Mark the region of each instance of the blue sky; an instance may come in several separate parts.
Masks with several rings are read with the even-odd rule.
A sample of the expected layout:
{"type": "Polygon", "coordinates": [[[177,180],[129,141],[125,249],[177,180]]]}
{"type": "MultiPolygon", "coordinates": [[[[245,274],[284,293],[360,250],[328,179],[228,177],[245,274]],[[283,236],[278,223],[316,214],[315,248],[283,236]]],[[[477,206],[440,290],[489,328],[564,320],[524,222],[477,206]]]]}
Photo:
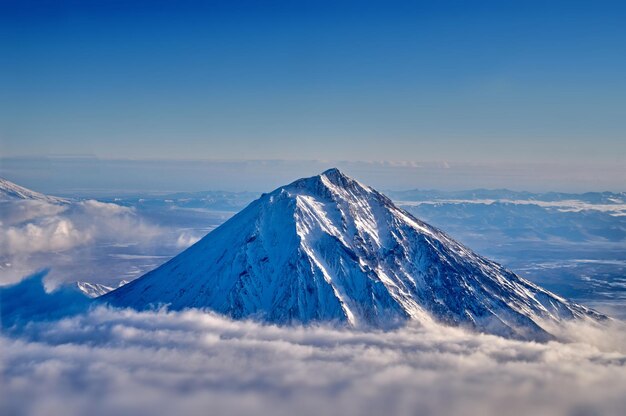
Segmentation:
{"type": "Polygon", "coordinates": [[[626,6],[621,2],[596,1],[392,2],[309,1],[259,2],[229,1],[57,1],[0,0],[0,152],[5,156],[88,155],[106,159],[251,159],[385,161],[446,161],[452,163],[552,163],[600,166],[626,164],[626,6]]]}

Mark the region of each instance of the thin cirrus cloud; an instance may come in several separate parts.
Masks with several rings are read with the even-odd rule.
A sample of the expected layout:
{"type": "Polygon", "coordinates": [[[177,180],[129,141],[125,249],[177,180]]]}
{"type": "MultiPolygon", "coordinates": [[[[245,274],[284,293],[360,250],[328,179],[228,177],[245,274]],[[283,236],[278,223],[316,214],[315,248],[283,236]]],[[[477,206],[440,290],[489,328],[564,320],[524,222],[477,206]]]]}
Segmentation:
{"type": "Polygon", "coordinates": [[[3,414],[39,415],[61,413],[67,415],[164,414],[301,415],[337,414],[346,415],[414,414],[507,415],[619,415],[626,404],[626,345],[623,328],[602,331],[581,324],[563,331],[572,342],[543,344],[516,341],[437,326],[411,326],[391,332],[357,332],[325,326],[302,328],[284,328],[245,321],[235,321],[197,310],[139,312],[98,307],[84,314],[53,322],[33,322],[10,337],[0,337],[4,366],[0,383],[5,398],[0,405],[3,414]]]}

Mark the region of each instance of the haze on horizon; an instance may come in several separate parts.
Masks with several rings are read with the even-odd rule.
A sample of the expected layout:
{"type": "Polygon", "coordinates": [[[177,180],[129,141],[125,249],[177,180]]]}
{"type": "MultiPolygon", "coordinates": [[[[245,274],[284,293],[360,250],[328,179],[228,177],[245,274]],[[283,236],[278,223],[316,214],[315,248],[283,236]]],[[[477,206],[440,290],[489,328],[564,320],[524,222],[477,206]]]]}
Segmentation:
{"type": "MultiPolygon", "coordinates": [[[[618,190],[625,181],[626,149],[626,54],[615,53],[626,43],[626,6],[618,1],[491,2],[352,2],[275,2],[261,6],[255,2],[67,1],[46,2],[3,0],[0,15],[0,149],[2,174],[11,174],[10,179],[45,190],[63,188],[52,183],[62,177],[56,170],[16,175],[8,158],[89,155],[99,160],[164,159],[285,161],[296,165],[301,161],[381,161],[480,166],[492,166],[478,173],[463,171],[450,180],[432,183],[417,174],[415,183],[408,183],[404,170],[393,170],[381,186],[462,188],[503,186],[521,189],[566,190],[618,190]]],[[[287,174],[275,173],[254,189],[264,190],[287,180],[287,174]]],[[[250,177],[234,169],[238,188],[250,177]]],[[[293,176],[307,176],[318,171],[294,169],[293,176]]],[[[179,176],[183,188],[197,188],[179,176]]],[[[368,180],[376,177],[376,168],[365,175],[368,180]]],[[[116,175],[114,169],[101,172],[116,175]]]]}

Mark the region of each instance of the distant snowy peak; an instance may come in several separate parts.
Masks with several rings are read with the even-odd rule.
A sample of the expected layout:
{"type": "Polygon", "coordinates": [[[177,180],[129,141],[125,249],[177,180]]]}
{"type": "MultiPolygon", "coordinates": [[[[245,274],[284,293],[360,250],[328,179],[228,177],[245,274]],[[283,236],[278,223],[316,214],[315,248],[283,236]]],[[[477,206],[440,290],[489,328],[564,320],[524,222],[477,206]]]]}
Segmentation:
{"type": "MultiPolygon", "coordinates": [[[[74,283],[76,287],[81,293],[90,298],[96,298],[104,295],[114,290],[116,287],[107,286],[102,284],[78,281],[74,283]]],[[[126,280],[122,280],[117,286],[118,288],[128,283],[126,280]]]]}
{"type": "Polygon", "coordinates": [[[393,204],[389,198],[334,169],[330,169],[317,176],[301,179],[264,195],[178,256],[144,276],[106,295],[102,299],[115,305],[143,308],[167,304],[171,309],[208,308],[235,318],[253,317],[280,324],[330,321],[355,326],[391,327],[409,320],[442,322],[514,338],[549,340],[548,326],[569,319],[603,318],[599,314],[563,299],[535,285],[464,247],[439,230],[417,219],[393,204]]]}
{"type": "Polygon", "coordinates": [[[96,298],[112,291],[115,288],[96,283],[82,282],[75,282],[76,286],[78,290],[86,296],[90,298],[96,298]]]}
{"type": "Polygon", "coordinates": [[[31,200],[45,202],[55,204],[64,204],[69,203],[69,200],[62,198],[51,196],[36,192],[16,184],[3,178],[0,178],[0,201],[15,200],[31,200]]]}

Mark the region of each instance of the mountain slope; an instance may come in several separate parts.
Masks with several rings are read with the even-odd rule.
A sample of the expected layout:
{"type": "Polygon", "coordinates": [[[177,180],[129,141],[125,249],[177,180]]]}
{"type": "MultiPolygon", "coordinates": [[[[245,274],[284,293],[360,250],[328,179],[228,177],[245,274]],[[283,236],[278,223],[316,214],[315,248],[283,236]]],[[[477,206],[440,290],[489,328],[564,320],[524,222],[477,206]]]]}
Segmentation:
{"type": "Polygon", "coordinates": [[[569,319],[601,316],[583,307],[573,304],[535,285],[464,247],[440,231],[420,221],[397,207],[384,195],[344,175],[334,168],[318,176],[302,179],[264,195],[187,250],[157,269],[101,298],[111,304],[139,309],[166,303],[173,309],[192,307],[207,308],[236,318],[253,317],[276,323],[335,321],[357,326],[389,327],[410,319],[422,321],[434,320],[515,338],[545,340],[551,337],[541,324],[569,319]]]}
{"type": "Polygon", "coordinates": [[[64,204],[69,202],[67,199],[51,196],[36,192],[24,187],[18,185],[12,182],[2,178],[0,178],[0,201],[19,200],[30,200],[50,203],[53,204],[64,204]]]}

